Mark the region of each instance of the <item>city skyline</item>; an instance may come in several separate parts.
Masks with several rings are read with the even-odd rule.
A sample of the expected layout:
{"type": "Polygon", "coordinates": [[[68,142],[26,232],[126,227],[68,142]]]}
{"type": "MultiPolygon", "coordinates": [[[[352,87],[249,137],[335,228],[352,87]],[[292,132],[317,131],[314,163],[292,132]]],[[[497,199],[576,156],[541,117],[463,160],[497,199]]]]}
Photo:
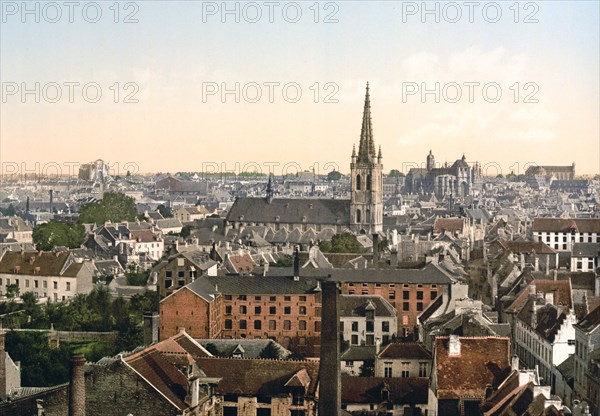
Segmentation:
{"type": "Polygon", "coordinates": [[[3,173],[17,165],[20,172],[51,164],[86,163],[98,159],[135,167],[139,173],[188,171],[233,170],[256,164],[266,173],[274,163],[293,166],[326,174],[334,165],[343,173],[349,172],[350,147],[360,135],[360,112],[365,82],[371,82],[374,138],[384,151],[384,172],[424,165],[428,150],[433,150],[439,164],[450,163],[465,154],[468,162],[480,162],[486,175],[524,173],[528,165],[576,165],[577,175],[594,175],[600,172],[600,137],[598,121],[598,10],[593,2],[534,2],[500,5],[501,16],[496,23],[490,1],[471,11],[461,2],[454,10],[434,1],[429,10],[421,10],[421,2],[383,2],[371,9],[365,2],[301,4],[301,17],[295,24],[290,1],[279,4],[268,21],[269,10],[259,2],[261,18],[245,3],[234,3],[228,15],[217,2],[201,2],[183,5],[158,2],[129,2],[136,7],[116,9],[101,4],[101,18],[96,24],[89,9],[85,15],[76,10],[70,24],[66,8],[57,23],[50,22],[57,15],[40,2],[39,17],[9,8],[3,2],[0,63],[2,86],[0,153],[3,173]],[[96,103],[91,102],[99,88],[102,94],[96,103]],[[221,93],[237,89],[238,95],[221,93]]]}

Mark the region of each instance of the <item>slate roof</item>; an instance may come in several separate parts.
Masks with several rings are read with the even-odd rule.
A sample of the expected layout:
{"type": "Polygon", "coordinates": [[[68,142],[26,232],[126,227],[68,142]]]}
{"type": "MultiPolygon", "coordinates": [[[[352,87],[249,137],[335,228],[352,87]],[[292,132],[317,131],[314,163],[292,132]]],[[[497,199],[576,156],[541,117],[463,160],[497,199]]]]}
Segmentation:
{"type": "Polygon", "coordinates": [[[600,219],[579,218],[575,219],[549,218],[535,218],[532,227],[532,231],[537,232],[561,232],[570,233],[572,228],[581,233],[600,233],[600,219]]]}
{"type": "Polygon", "coordinates": [[[0,273],[5,274],[39,275],[42,276],[55,276],[76,277],[83,266],[83,263],[73,263],[67,265],[68,262],[72,261],[72,257],[69,251],[45,252],[39,252],[5,252],[0,261],[0,273]],[[19,272],[15,273],[15,267],[19,267],[19,272]],[[35,272],[37,267],[39,267],[39,272],[35,272]]]}
{"type": "Polygon", "coordinates": [[[286,277],[266,276],[216,276],[207,278],[213,287],[217,287],[219,292],[228,295],[257,294],[302,294],[313,293],[318,284],[317,279],[302,277],[296,282],[291,275],[286,277]]]}
{"type": "Polygon", "coordinates": [[[449,356],[449,337],[438,337],[435,341],[435,347],[437,387],[437,399],[457,399],[463,397],[484,399],[486,385],[498,386],[508,375],[510,371],[510,338],[504,337],[460,337],[461,353],[457,356],[449,356]]]}
{"type": "Polygon", "coordinates": [[[341,360],[346,361],[357,361],[374,360],[376,355],[376,346],[350,345],[346,350],[342,352],[341,356],[341,360]]]}
{"type": "Polygon", "coordinates": [[[596,328],[600,325],[600,306],[598,306],[585,316],[575,325],[585,332],[590,332],[596,328]]]}
{"type": "Polygon", "coordinates": [[[348,225],[350,220],[350,200],[332,199],[272,199],[270,203],[264,198],[237,198],[227,215],[226,220],[231,222],[238,221],[253,223],[296,223],[319,224],[343,224],[348,225]]]}
{"type": "Polygon", "coordinates": [[[421,343],[411,342],[405,343],[389,343],[378,355],[379,358],[397,358],[408,359],[429,360],[433,357],[430,354],[421,343]]]}
{"type": "Polygon", "coordinates": [[[240,346],[244,351],[244,358],[259,358],[264,349],[269,345],[273,345],[279,353],[278,358],[281,359],[286,359],[293,353],[271,339],[195,339],[199,343],[205,348],[210,344],[217,350],[217,356],[222,357],[232,357],[235,350],[240,346]]]}
{"type": "Polygon", "coordinates": [[[318,383],[319,361],[292,361],[256,359],[201,358],[196,360],[197,364],[207,377],[223,377],[214,390],[220,394],[233,394],[249,396],[274,396],[290,391],[286,388],[286,384],[296,378],[309,380],[306,395],[314,397],[318,383]],[[306,376],[301,373],[306,372],[306,376]]]}
{"type": "Polygon", "coordinates": [[[375,316],[396,317],[396,309],[385,299],[378,295],[341,295],[339,298],[339,317],[346,317],[358,316],[365,317],[367,305],[372,305],[375,309],[375,316]]]}
{"type": "Polygon", "coordinates": [[[596,257],[600,256],[600,243],[574,243],[572,250],[572,257],[580,257],[589,258],[596,257]]]}
{"type": "Polygon", "coordinates": [[[537,254],[554,254],[557,252],[545,243],[540,241],[516,241],[498,240],[498,243],[506,250],[508,250],[514,253],[523,253],[528,254],[534,252],[537,254]]]}
{"type": "Polygon", "coordinates": [[[342,389],[342,403],[347,404],[355,403],[374,404],[380,404],[382,401],[382,389],[387,388],[389,392],[389,401],[395,404],[427,404],[428,400],[428,396],[429,378],[394,378],[372,377],[356,377],[345,375],[341,375],[342,389]]]}

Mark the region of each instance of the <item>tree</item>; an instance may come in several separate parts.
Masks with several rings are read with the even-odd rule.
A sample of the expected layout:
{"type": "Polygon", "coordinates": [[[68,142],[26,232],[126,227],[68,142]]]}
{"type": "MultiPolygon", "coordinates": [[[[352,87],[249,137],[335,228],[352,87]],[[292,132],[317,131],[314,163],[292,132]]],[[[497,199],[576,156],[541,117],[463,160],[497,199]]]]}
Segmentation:
{"type": "Polygon", "coordinates": [[[1,208],[0,207],[0,212],[5,216],[14,216],[16,215],[16,211],[12,203],[5,209],[1,208]]]}
{"type": "Polygon", "coordinates": [[[359,372],[360,370],[359,376],[362,377],[373,377],[374,375],[374,362],[371,360],[367,360],[363,362],[363,363],[360,367],[359,372]]]}
{"type": "Polygon", "coordinates": [[[274,342],[271,341],[264,347],[259,356],[259,358],[268,359],[278,359],[279,357],[279,350],[276,346],[274,342]]]}
{"type": "Polygon", "coordinates": [[[173,217],[173,214],[172,209],[162,204],[157,207],[157,211],[165,218],[169,218],[173,217]]]}
{"type": "Polygon", "coordinates": [[[73,225],[62,222],[52,220],[47,223],[35,226],[32,234],[32,238],[37,250],[44,251],[51,250],[58,246],[65,246],[69,248],[78,248],[83,244],[85,237],[85,228],[80,224],[73,224],[73,225]]]}
{"type": "Polygon", "coordinates": [[[6,286],[6,297],[10,299],[12,299],[18,296],[20,291],[19,286],[19,285],[14,283],[6,286]]]}
{"type": "Polygon", "coordinates": [[[345,232],[340,234],[336,234],[332,237],[331,242],[324,241],[319,243],[319,246],[322,252],[339,253],[360,253],[361,250],[360,245],[355,235],[345,232]]]}
{"type": "Polygon", "coordinates": [[[340,180],[342,176],[341,173],[335,170],[332,171],[327,174],[327,180],[330,181],[336,181],[340,180]]]}
{"type": "Polygon", "coordinates": [[[90,203],[81,208],[78,222],[81,224],[88,223],[103,224],[108,221],[112,222],[129,221],[136,221],[137,215],[134,199],[118,192],[105,192],[101,203],[90,203]]]}
{"type": "Polygon", "coordinates": [[[181,231],[180,234],[181,237],[186,238],[190,236],[192,228],[191,225],[186,225],[184,226],[183,226],[181,231]]]}
{"type": "Polygon", "coordinates": [[[403,177],[406,175],[400,171],[396,169],[391,169],[388,176],[391,177],[403,177]]]}

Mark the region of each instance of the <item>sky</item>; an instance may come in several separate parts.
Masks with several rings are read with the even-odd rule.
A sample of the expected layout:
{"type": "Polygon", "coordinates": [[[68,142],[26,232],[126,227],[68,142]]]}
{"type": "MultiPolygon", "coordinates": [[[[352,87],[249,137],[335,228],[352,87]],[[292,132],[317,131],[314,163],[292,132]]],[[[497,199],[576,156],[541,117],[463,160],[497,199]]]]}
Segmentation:
{"type": "Polygon", "coordinates": [[[366,81],[370,87],[375,144],[382,147],[384,171],[422,166],[431,149],[438,164],[451,163],[464,154],[468,163],[480,162],[486,175],[523,173],[529,165],[576,165],[576,174],[600,174],[599,1],[470,2],[342,1],[333,2],[87,1],[26,2],[1,0],[0,29],[0,160],[3,174],[30,172],[67,174],[77,164],[102,159],[110,163],[114,174],[182,171],[290,173],[299,170],[348,172],[352,148],[359,140],[366,81]]]}

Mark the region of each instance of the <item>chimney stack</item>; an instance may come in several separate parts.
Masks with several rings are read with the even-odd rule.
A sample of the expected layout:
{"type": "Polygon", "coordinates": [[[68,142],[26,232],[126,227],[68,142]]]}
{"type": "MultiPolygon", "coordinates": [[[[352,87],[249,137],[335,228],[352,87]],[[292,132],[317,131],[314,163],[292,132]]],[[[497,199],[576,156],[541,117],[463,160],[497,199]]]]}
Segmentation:
{"type": "Polygon", "coordinates": [[[158,342],[159,336],[159,313],[150,311],[145,311],[143,315],[143,337],[144,345],[150,345],[158,342]]]}
{"type": "Polygon", "coordinates": [[[70,372],[69,395],[69,412],[68,416],[85,416],[85,382],[84,369],[85,359],[82,354],[72,354],[70,360],[70,372]]]}
{"type": "Polygon", "coordinates": [[[517,355],[513,355],[511,358],[511,370],[519,370],[519,358],[517,355]]]}
{"type": "Polygon", "coordinates": [[[341,410],[341,387],[340,364],[340,348],[338,292],[338,287],[337,283],[326,279],[322,284],[322,324],[320,358],[320,390],[319,394],[320,398],[318,405],[318,414],[323,415],[339,416],[341,410]]]}
{"type": "Polygon", "coordinates": [[[448,350],[449,356],[451,356],[456,357],[461,355],[461,346],[460,339],[458,335],[450,335],[449,338],[449,346],[448,350]]]}

